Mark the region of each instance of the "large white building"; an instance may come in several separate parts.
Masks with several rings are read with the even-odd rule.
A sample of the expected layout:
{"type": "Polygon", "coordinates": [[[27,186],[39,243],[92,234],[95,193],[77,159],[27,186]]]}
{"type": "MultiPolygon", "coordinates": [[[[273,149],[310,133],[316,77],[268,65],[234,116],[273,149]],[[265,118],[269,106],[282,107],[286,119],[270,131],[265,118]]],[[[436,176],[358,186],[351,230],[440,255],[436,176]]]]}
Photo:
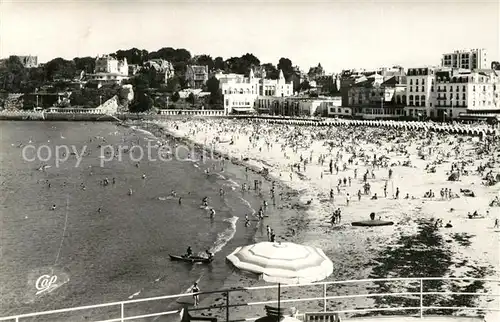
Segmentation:
{"type": "Polygon", "coordinates": [[[120,83],[124,80],[128,79],[129,71],[128,64],[126,58],[121,61],[111,56],[107,55],[103,55],[96,58],[94,74],[90,74],[86,75],[90,83],[95,83],[99,86],[106,83],[120,83]]]}
{"type": "Polygon", "coordinates": [[[439,117],[457,119],[462,113],[491,112],[498,112],[500,109],[500,78],[496,71],[489,69],[471,71],[467,70],[448,69],[436,72],[436,89],[437,93],[436,102],[436,111],[439,117]]]}
{"type": "Polygon", "coordinates": [[[433,106],[435,103],[433,97],[434,96],[435,68],[431,67],[423,67],[419,68],[408,68],[406,75],[406,99],[405,115],[410,117],[421,118],[431,117],[433,106]]]}
{"type": "Polygon", "coordinates": [[[224,108],[226,114],[237,112],[255,112],[255,102],[258,97],[266,96],[279,97],[287,97],[293,95],[293,82],[286,82],[281,70],[279,74],[279,79],[273,80],[255,77],[253,70],[251,69],[248,77],[238,74],[216,74],[215,76],[219,81],[219,86],[223,94],[224,108]]]}
{"type": "Polygon", "coordinates": [[[417,119],[424,119],[428,117],[442,120],[459,119],[461,115],[466,113],[496,111],[500,110],[500,88],[499,77],[496,71],[489,69],[478,69],[474,70],[455,68],[443,68],[424,67],[420,68],[408,68],[406,88],[407,103],[405,107],[405,115],[417,119]]]}
{"type": "Polygon", "coordinates": [[[443,54],[442,61],[441,63],[443,67],[458,68],[469,69],[485,69],[490,68],[487,57],[487,53],[485,49],[472,49],[468,50],[457,50],[451,53],[443,54]]]}

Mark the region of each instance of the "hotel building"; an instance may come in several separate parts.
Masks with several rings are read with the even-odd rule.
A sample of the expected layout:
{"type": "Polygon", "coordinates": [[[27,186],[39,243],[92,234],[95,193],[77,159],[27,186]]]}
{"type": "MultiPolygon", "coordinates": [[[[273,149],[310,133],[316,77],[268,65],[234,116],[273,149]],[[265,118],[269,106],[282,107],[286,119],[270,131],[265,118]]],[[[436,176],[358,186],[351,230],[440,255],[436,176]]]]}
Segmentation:
{"type": "Polygon", "coordinates": [[[422,67],[420,68],[410,68],[407,70],[406,83],[406,90],[407,104],[405,108],[405,115],[419,119],[420,118],[424,119],[427,117],[432,117],[432,113],[434,102],[435,68],[431,67],[422,67]]]}
{"type": "MultiPolygon", "coordinates": [[[[244,112],[255,112],[255,103],[258,98],[285,97],[293,96],[293,82],[286,82],[282,70],[279,74],[279,79],[275,80],[255,77],[253,70],[251,69],[248,77],[238,74],[216,74],[215,76],[219,81],[219,86],[223,95],[225,114],[244,112]]],[[[265,77],[265,73],[262,75],[265,77]]]]}
{"type": "Polygon", "coordinates": [[[469,50],[459,50],[449,53],[443,54],[442,61],[442,67],[458,68],[467,69],[485,69],[489,68],[487,57],[487,53],[485,49],[471,49],[469,50]]]}
{"type": "Polygon", "coordinates": [[[87,74],[86,77],[90,83],[94,83],[99,87],[107,83],[115,83],[120,84],[124,80],[129,79],[129,69],[128,64],[126,58],[121,61],[111,56],[107,55],[103,55],[96,58],[94,74],[87,74]]]}

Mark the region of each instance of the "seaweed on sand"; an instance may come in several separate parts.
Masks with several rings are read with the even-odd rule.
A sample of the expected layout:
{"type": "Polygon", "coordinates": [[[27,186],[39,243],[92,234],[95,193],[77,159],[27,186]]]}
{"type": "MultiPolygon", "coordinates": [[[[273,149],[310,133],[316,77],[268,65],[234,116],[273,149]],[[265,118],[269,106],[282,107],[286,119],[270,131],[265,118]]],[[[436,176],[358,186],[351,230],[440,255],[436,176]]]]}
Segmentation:
{"type": "MultiPolygon", "coordinates": [[[[390,246],[380,252],[373,262],[377,264],[373,268],[369,278],[405,277],[409,278],[453,276],[452,268],[463,266],[464,261],[459,258],[452,252],[451,247],[441,235],[438,228],[430,221],[419,220],[418,225],[418,230],[416,234],[405,236],[400,236],[395,246],[390,246]]],[[[456,292],[473,293],[477,292],[485,287],[484,283],[480,281],[442,280],[424,280],[423,287],[423,292],[456,292]]],[[[437,307],[473,307],[478,296],[468,295],[429,294],[423,296],[423,305],[437,307]]],[[[393,281],[389,282],[379,281],[369,290],[373,293],[420,292],[420,282],[393,281]]],[[[420,307],[420,296],[416,294],[405,296],[379,296],[374,298],[375,307],[420,307]]],[[[467,271],[462,274],[466,277],[483,278],[492,271],[488,268],[474,264],[467,267],[467,271]]],[[[462,235],[453,237],[461,246],[469,246],[472,235],[462,235]]],[[[457,310],[445,309],[430,309],[425,311],[425,314],[453,314],[457,310]]],[[[378,314],[390,315],[415,314],[417,310],[403,310],[399,311],[383,311],[378,314]]],[[[375,315],[373,313],[355,315],[364,316],[375,315]]]]}

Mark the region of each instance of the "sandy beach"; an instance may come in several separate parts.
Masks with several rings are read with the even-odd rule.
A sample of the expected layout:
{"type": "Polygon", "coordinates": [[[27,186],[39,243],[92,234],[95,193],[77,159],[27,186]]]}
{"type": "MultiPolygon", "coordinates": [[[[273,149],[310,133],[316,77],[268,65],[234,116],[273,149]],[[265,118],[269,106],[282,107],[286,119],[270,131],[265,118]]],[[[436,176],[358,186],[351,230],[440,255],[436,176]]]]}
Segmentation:
{"type": "MultiPolygon", "coordinates": [[[[248,166],[269,170],[269,178],[299,193],[301,211],[285,211],[282,215],[266,218],[264,224],[274,228],[278,240],[286,240],[322,248],[334,264],[334,272],[328,280],[344,280],[392,277],[456,277],[499,278],[499,229],[493,227],[500,214],[500,208],[488,206],[500,193],[500,184],[488,186],[483,179],[488,175],[495,179],[499,172],[498,160],[500,151],[498,140],[488,144],[474,137],[370,127],[327,128],[286,125],[269,125],[258,121],[218,119],[186,119],[155,122],[176,136],[183,137],[239,160],[248,166]],[[368,220],[371,212],[379,219],[395,222],[393,226],[377,227],[351,227],[351,221],[368,220]],[[341,208],[341,222],[331,223],[332,212],[341,208]],[[448,180],[453,171],[460,174],[457,181],[448,180]],[[481,216],[470,220],[467,214],[476,212],[481,216]],[[465,195],[474,192],[474,197],[465,195]],[[450,222],[452,227],[444,228],[450,222]]],[[[373,300],[364,299],[328,301],[328,310],[340,310],[352,308],[395,306],[400,302],[387,303],[377,298],[373,300]]],[[[459,306],[498,307],[499,302],[490,298],[468,299],[450,296],[440,306],[459,306]]],[[[498,284],[470,285],[464,282],[452,282],[435,287],[446,290],[475,292],[486,288],[498,294],[498,284]]],[[[372,284],[329,287],[329,295],[377,292],[372,284]]],[[[234,272],[225,283],[225,287],[267,285],[234,272]]],[[[275,291],[269,290],[240,296],[232,301],[263,301],[276,299],[275,291]]],[[[311,288],[291,288],[282,290],[282,298],[322,296],[320,288],[312,296],[311,288]]],[[[231,309],[231,319],[260,316],[264,312],[254,306],[231,309]]],[[[295,305],[301,312],[321,310],[322,303],[314,302],[310,303],[302,302],[295,305]]],[[[202,306],[222,303],[221,295],[202,298],[202,306]]],[[[498,314],[485,314],[488,321],[497,320],[498,314]]],[[[294,204],[280,203],[279,207],[296,208],[294,204]]],[[[265,235],[257,234],[255,241],[267,239],[265,235]]],[[[225,311],[218,311],[209,315],[225,316],[225,311]]],[[[401,285],[390,286],[391,292],[400,289],[401,285]]],[[[452,313],[462,315],[472,312],[459,311],[452,313]]]]}

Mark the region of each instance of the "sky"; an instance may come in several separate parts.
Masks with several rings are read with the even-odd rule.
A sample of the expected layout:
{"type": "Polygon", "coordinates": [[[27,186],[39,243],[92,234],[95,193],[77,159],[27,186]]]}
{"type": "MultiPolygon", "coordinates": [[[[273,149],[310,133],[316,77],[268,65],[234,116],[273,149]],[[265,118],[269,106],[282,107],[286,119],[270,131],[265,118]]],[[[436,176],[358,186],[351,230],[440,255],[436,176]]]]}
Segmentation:
{"type": "Polygon", "coordinates": [[[439,65],[442,54],[459,49],[486,48],[488,60],[500,60],[500,6],[498,0],[444,0],[422,1],[397,0],[309,1],[303,0],[271,1],[220,1],[86,0],[30,0],[0,0],[0,57],[4,58],[13,55],[37,55],[42,63],[57,57],[68,59],[84,56],[95,56],[133,47],[154,51],[163,47],[186,48],[192,55],[205,54],[227,58],[252,53],[264,63],[270,62],[276,64],[281,57],[286,57],[305,71],[319,63],[329,72],[338,72],[343,69],[376,67],[400,65],[406,68],[428,65],[439,65]]]}

